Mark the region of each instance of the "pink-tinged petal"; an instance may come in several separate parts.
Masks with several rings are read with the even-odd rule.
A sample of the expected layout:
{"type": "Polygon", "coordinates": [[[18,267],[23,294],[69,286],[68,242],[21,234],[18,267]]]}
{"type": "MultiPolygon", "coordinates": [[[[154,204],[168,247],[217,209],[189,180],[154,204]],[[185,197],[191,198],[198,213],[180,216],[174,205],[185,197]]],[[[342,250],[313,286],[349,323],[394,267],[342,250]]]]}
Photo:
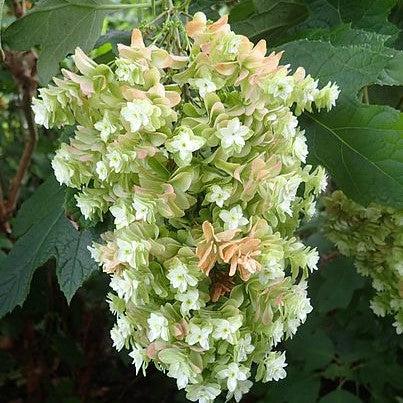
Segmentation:
{"type": "Polygon", "coordinates": [[[240,177],[241,173],[244,168],[245,167],[241,166],[237,168],[236,168],[234,172],[233,177],[240,182],[241,182],[241,178],[240,177]]]}
{"type": "Polygon", "coordinates": [[[173,107],[177,105],[181,102],[181,96],[178,92],[174,91],[166,91],[165,95],[166,97],[169,101],[170,107],[173,107]]]}
{"type": "Polygon", "coordinates": [[[252,50],[254,45],[253,44],[247,37],[243,36],[242,36],[239,47],[238,48],[238,60],[241,62],[245,60],[249,55],[252,50]]]}
{"type": "Polygon", "coordinates": [[[166,348],[167,344],[165,342],[157,341],[153,341],[146,349],[146,353],[147,357],[151,359],[155,359],[157,356],[158,352],[166,348]]]}
{"type": "Polygon", "coordinates": [[[293,75],[296,80],[297,81],[301,81],[305,78],[306,74],[305,69],[302,67],[298,67],[293,75]]]}
{"type": "Polygon", "coordinates": [[[267,49],[266,43],[267,42],[263,39],[259,41],[253,49],[251,53],[251,56],[258,59],[261,59],[265,57],[267,49]]]}
{"type": "Polygon", "coordinates": [[[165,97],[165,88],[163,84],[159,83],[150,88],[147,92],[149,95],[153,96],[157,96],[163,98],[165,97]]]}
{"type": "Polygon", "coordinates": [[[193,20],[192,20],[187,23],[185,28],[188,36],[192,38],[194,38],[198,36],[204,32],[206,28],[206,25],[207,21],[206,16],[202,13],[196,13],[193,20]]]}
{"type": "Polygon", "coordinates": [[[147,191],[144,189],[138,186],[133,186],[133,191],[135,194],[142,195],[146,196],[147,195],[147,191]]]}
{"type": "Polygon", "coordinates": [[[204,54],[209,55],[211,51],[211,43],[205,43],[200,45],[201,50],[204,54]]]}
{"type": "Polygon", "coordinates": [[[224,32],[228,32],[230,31],[230,27],[228,23],[228,15],[225,15],[213,23],[208,26],[208,30],[212,33],[224,32]]]}
{"type": "Polygon", "coordinates": [[[92,81],[86,77],[80,76],[70,71],[63,69],[62,68],[62,72],[63,76],[78,84],[79,84],[80,88],[84,95],[89,96],[93,94],[94,93],[94,89],[92,81]]]}
{"type": "Polygon", "coordinates": [[[121,57],[133,60],[133,59],[138,60],[139,58],[143,58],[147,60],[151,60],[151,49],[147,48],[136,48],[121,44],[117,45],[119,56],[121,57]]]}
{"type": "Polygon", "coordinates": [[[133,29],[131,37],[131,47],[142,48],[146,47],[145,46],[142,35],[141,31],[138,29],[133,29]]]}
{"type": "Polygon", "coordinates": [[[235,275],[237,267],[237,258],[235,257],[233,257],[231,261],[229,273],[230,278],[231,277],[235,275]]]}
{"type": "Polygon", "coordinates": [[[125,86],[123,86],[121,91],[124,98],[128,101],[132,101],[136,99],[147,99],[147,96],[145,92],[131,87],[125,86]]]}
{"type": "Polygon", "coordinates": [[[143,160],[147,158],[149,156],[153,156],[156,154],[157,150],[155,147],[149,146],[151,147],[136,148],[136,155],[138,159],[143,160]]]}
{"type": "Polygon", "coordinates": [[[237,63],[235,62],[227,62],[225,63],[219,63],[215,65],[216,70],[221,74],[228,76],[232,75],[235,71],[237,67],[237,63]]]}
{"type": "Polygon", "coordinates": [[[284,52],[285,51],[282,51],[277,53],[273,52],[265,59],[265,68],[270,71],[272,71],[276,70],[278,66],[284,52]]]}
{"type": "Polygon", "coordinates": [[[153,65],[157,67],[162,69],[167,68],[172,66],[173,62],[173,61],[171,57],[168,53],[168,52],[163,49],[156,49],[152,51],[151,56],[151,60],[153,65]]]}
{"type": "Polygon", "coordinates": [[[245,79],[249,74],[249,71],[245,69],[241,71],[238,78],[237,79],[235,83],[235,85],[239,85],[241,81],[245,79]]]}
{"type": "Polygon", "coordinates": [[[95,62],[84,53],[81,49],[77,47],[74,54],[73,59],[77,68],[81,73],[85,75],[89,74],[97,67],[97,63],[95,62]]]}

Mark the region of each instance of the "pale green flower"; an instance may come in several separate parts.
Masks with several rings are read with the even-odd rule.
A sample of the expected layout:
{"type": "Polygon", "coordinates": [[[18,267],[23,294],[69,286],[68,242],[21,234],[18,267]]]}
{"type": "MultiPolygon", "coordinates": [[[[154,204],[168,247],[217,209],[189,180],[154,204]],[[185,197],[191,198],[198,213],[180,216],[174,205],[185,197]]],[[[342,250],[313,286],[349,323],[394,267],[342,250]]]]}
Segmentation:
{"type": "Polygon", "coordinates": [[[86,188],[82,192],[75,195],[76,204],[79,208],[85,219],[101,219],[107,208],[107,204],[105,198],[104,199],[105,194],[103,190],[99,189],[94,189],[86,188]]]}
{"type": "Polygon", "coordinates": [[[294,81],[292,77],[287,76],[280,72],[274,75],[274,77],[270,77],[267,81],[265,88],[266,93],[274,98],[279,98],[285,101],[289,98],[293,90],[294,85],[294,81]]]}
{"type": "Polygon", "coordinates": [[[169,376],[176,379],[177,382],[177,386],[179,390],[184,388],[188,385],[189,381],[193,380],[194,376],[193,372],[187,363],[179,360],[175,362],[170,364],[168,373],[166,374],[169,376]]]}
{"type": "Polygon", "coordinates": [[[231,392],[230,391],[227,393],[226,400],[228,401],[233,398],[237,402],[239,402],[242,398],[244,394],[247,394],[253,385],[253,384],[254,383],[247,379],[247,380],[237,382],[237,386],[235,390],[231,392]]]}
{"type": "Polygon", "coordinates": [[[154,212],[154,207],[152,203],[150,202],[146,202],[137,197],[133,197],[132,206],[134,210],[135,214],[135,220],[145,221],[150,222],[150,223],[155,221],[154,212]]]}
{"type": "Polygon", "coordinates": [[[205,144],[205,140],[199,136],[195,136],[192,131],[188,128],[183,127],[179,129],[178,134],[166,142],[165,147],[166,145],[167,150],[174,154],[175,157],[180,166],[184,166],[190,164],[192,157],[192,153],[198,150],[205,144]]]}
{"type": "Polygon", "coordinates": [[[373,300],[370,301],[370,307],[374,314],[381,317],[385,317],[386,311],[385,306],[378,301],[373,299],[373,300]]]}
{"type": "Polygon", "coordinates": [[[128,161],[128,156],[125,154],[123,154],[116,150],[113,150],[105,155],[108,162],[108,164],[114,171],[114,172],[118,173],[122,171],[125,165],[128,161]]]}
{"type": "Polygon", "coordinates": [[[127,302],[134,296],[137,290],[139,285],[139,281],[131,277],[127,271],[125,271],[120,275],[115,275],[111,277],[110,283],[110,287],[118,294],[119,298],[123,299],[127,302]]]}
{"type": "Polygon", "coordinates": [[[194,402],[197,401],[200,403],[212,403],[215,399],[215,398],[219,396],[221,392],[220,385],[213,383],[209,383],[207,384],[202,384],[188,385],[186,389],[187,392],[186,397],[189,400],[194,402]]]}
{"type": "Polygon", "coordinates": [[[65,151],[59,150],[56,155],[52,161],[52,167],[54,171],[56,179],[60,184],[64,184],[72,187],[71,177],[72,178],[74,174],[74,170],[69,162],[70,157],[65,151]]]}
{"type": "Polygon", "coordinates": [[[191,322],[189,325],[189,332],[186,338],[186,342],[190,345],[195,345],[197,342],[203,349],[208,350],[209,348],[209,337],[213,330],[212,326],[208,324],[204,326],[200,326],[191,322]]]}
{"type": "Polygon", "coordinates": [[[135,217],[133,213],[131,207],[130,209],[124,201],[121,201],[116,204],[110,207],[109,210],[114,217],[114,223],[117,229],[122,228],[129,225],[131,223],[135,221],[135,217]]]}
{"type": "Polygon", "coordinates": [[[247,360],[249,354],[250,354],[254,351],[255,347],[252,343],[252,339],[250,334],[246,334],[245,336],[239,339],[236,346],[237,354],[237,361],[240,362],[247,360]]]}
{"type": "Polygon", "coordinates": [[[229,57],[237,55],[242,40],[242,36],[234,34],[235,33],[231,32],[226,34],[220,39],[217,49],[221,55],[224,55],[224,57],[229,56],[229,57]]]}
{"type": "Polygon", "coordinates": [[[139,84],[144,84],[144,73],[142,67],[138,64],[130,60],[122,58],[117,58],[115,61],[117,68],[115,72],[118,80],[127,82],[132,85],[139,84]]]}
{"type": "Polygon", "coordinates": [[[217,89],[215,83],[211,80],[207,78],[197,78],[195,79],[189,79],[189,84],[193,87],[197,89],[201,97],[204,98],[208,93],[215,92],[217,89]]]}
{"type": "Polygon", "coordinates": [[[94,128],[100,132],[100,136],[103,141],[107,142],[111,134],[115,133],[117,130],[116,126],[113,125],[110,119],[108,112],[106,111],[102,119],[94,124],[94,128]]]}
{"type": "Polygon", "coordinates": [[[133,240],[129,241],[118,239],[117,244],[118,249],[117,258],[122,262],[128,263],[132,267],[136,269],[141,265],[146,263],[144,256],[147,252],[147,247],[144,241],[139,241],[133,240]]]}
{"type": "Polygon", "coordinates": [[[245,137],[248,136],[250,129],[246,126],[242,125],[239,118],[235,118],[227,122],[226,127],[219,129],[217,135],[221,140],[221,144],[223,149],[227,149],[234,148],[237,152],[241,151],[245,143],[245,137]]]}
{"type": "Polygon", "coordinates": [[[128,354],[133,360],[133,362],[131,362],[135,365],[136,371],[136,376],[140,370],[143,366],[147,358],[145,349],[138,344],[136,342],[132,348],[132,351],[128,354]]]}
{"type": "Polygon", "coordinates": [[[182,315],[187,316],[191,310],[199,310],[203,305],[204,307],[204,302],[200,299],[200,295],[198,290],[196,289],[191,289],[183,293],[179,293],[176,295],[176,299],[181,302],[181,311],[182,315]]]}
{"type": "Polygon", "coordinates": [[[219,213],[219,217],[221,218],[224,223],[224,228],[227,229],[231,230],[236,229],[248,224],[249,220],[244,217],[241,206],[237,205],[229,210],[223,210],[219,213]]]}
{"type": "Polygon", "coordinates": [[[403,327],[403,302],[401,294],[402,275],[401,270],[403,259],[403,254],[401,249],[403,224],[401,220],[401,211],[373,203],[366,207],[360,205],[348,199],[341,191],[337,191],[324,200],[326,208],[325,219],[325,232],[330,240],[334,242],[342,254],[353,257],[355,261],[355,266],[361,275],[370,277],[376,295],[370,301],[370,307],[374,313],[379,316],[393,315],[396,321],[393,325],[398,333],[403,327]]]}
{"type": "Polygon", "coordinates": [[[187,290],[189,286],[193,287],[197,285],[197,279],[189,273],[189,271],[185,264],[179,262],[175,266],[171,266],[166,276],[169,280],[172,286],[180,292],[183,293],[187,290]]]}
{"type": "Polygon", "coordinates": [[[169,341],[169,334],[168,321],[162,314],[158,313],[152,313],[147,321],[149,327],[149,331],[148,335],[150,342],[160,338],[165,341],[169,341]]]}
{"type": "Polygon", "coordinates": [[[118,351],[122,350],[125,344],[126,339],[121,333],[117,325],[116,325],[111,329],[110,334],[111,338],[113,342],[113,347],[118,351]]]}
{"type": "Polygon", "coordinates": [[[50,126],[51,115],[51,111],[44,101],[37,98],[33,98],[32,103],[32,109],[34,113],[35,121],[36,124],[41,125],[48,129],[50,126]]]}
{"type": "Polygon", "coordinates": [[[208,202],[213,203],[220,207],[223,207],[225,201],[228,200],[231,195],[231,190],[227,187],[221,187],[218,185],[214,185],[210,187],[209,191],[206,196],[205,200],[208,202]]]}
{"type": "Polygon", "coordinates": [[[270,352],[267,356],[264,362],[265,367],[266,371],[263,378],[263,382],[266,382],[274,380],[277,381],[286,377],[286,373],[285,369],[284,369],[287,365],[285,361],[285,353],[275,352],[270,352]]]}
{"type": "Polygon", "coordinates": [[[104,161],[98,161],[96,164],[96,172],[100,180],[105,181],[108,176],[108,168],[104,161]]]}
{"type": "Polygon", "coordinates": [[[305,162],[308,154],[308,148],[306,144],[306,140],[305,136],[301,133],[295,137],[293,147],[294,145],[295,154],[300,161],[305,162]]]}
{"type": "Polygon", "coordinates": [[[228,365],[225,369],[221,370],[217,373],[218,378],[226,380],[227,384],[227,387],[230,392],[234,392],[238,385],[238,381],[244,381],[247,379],[249,371],[246,367],[233,362],[228,365]]]}
{"type": "MultiPolygon", "coordinates": [[[[254,45],[245,37],[234,33],[224,19],[212,27],[203,13],[197,13],[186,29],[190,46],[188,56],[176,56],[154,45],[146,46],[139,30],[134,29],[130,46],[119,44],[114,69],[94,61],[78,49],[73,56],[79,73],[65,70],[32,102],[36,121],[47,127],[77,126],[74,135],[57,151],[52,164],[58,181],[78,190],[76,196],[77,206],[89,221],[103,220],[109,211],[114,218],[113,228],[101,235],[102,240],[90,248],[91,256],[111,278],[107,300],[116,322],[110,333],[114,346],[119,350],[126,348],[138,372],[152,361],[158,369],[175,378],[179,389],[186,388],[188,400],[210,403],[223,391],[229,399],[240,400],[253,384],[249,379],[252,363],[257,363],[257,380],[279,379],[285,376],[285,356],[271,350],[277,343],[293,335],[312,309],[304,280],[316,268],[318,256],[316,251],[304,245],[296,235],[300,221],[313,215],[317,195],[327,186],[324,168],[304,166],[308,153],[305,134],[298,126],[297,116],[305,110],[331,108],[340,92],[333,83],[320,90],[316,80],[299,68],[291,76],[288,68],[279,64],[280,54],[266,54],[264,41],[254,45]]],[[[387,314],[393,314],[397,331],[401,330],[403,322],[401,300],[383,271],[372,278],[379,294],[374,298],[373,309],[379,313],[381,305],[387,314]]],[[[390,237],[389,229],[403,224],[402,216],[396,214],[385,224],[376,222],[377,237],[390,237]]],[[[387,257],[388,275],[399,276],[403,270],[399,265],[401,255],[396,247],[387,257]]],[[[365,257],[371,246],[360,238],[354,244],[354,252],[365,257]]],[[[351,241],[339,236],[337,245],[350,254],[351,241]]],[[[361,257],[357,265],[361,274],[371,273],[366,260],[361,257]]],[[[378,220],[381,214],[377,207],[367,210],[369,220],[378,220]]],[[[349,233],[348,219],[336,230],[349,233]]]]}
{"type": "Polygon", "coordinates": [[[320,90],[315,98],[315,103],[318,110],[325,108],[329,111],[333,106],[335,106],[336,101],[340,93],[339,87],[335,84],[333,84],[329,82],[325,87],[320,90]]]}
{"type": "Polygon", "coordinates": [[[403,321],[397,321],[393,322],[392,326],[396,328],[396,333],[399,335],[403,334],[403,321]]]}
{"type": "Polygon", "coordinates": [[[234,336],[236,332],[242,325],[242,321],[237,318],[231,318],[227,320],[225,319],[215,319],[213,323],[214,327],[213,334],[212,333],[213,338],[218,339],[226,340],[232,344],[234,344],[235,338],[234,336]]]}
{"type": "Polygon", "coordinates": [[[125,107],[122,108],[121,113],[123,119],[129,123],[132,132],[136,132],[143,128],[147,126],[151,123],[151,117],[153,113],[154,108],[151,102],[147,99],[140,99],[142,100],[137,100],[127,103],[125,107]]]}

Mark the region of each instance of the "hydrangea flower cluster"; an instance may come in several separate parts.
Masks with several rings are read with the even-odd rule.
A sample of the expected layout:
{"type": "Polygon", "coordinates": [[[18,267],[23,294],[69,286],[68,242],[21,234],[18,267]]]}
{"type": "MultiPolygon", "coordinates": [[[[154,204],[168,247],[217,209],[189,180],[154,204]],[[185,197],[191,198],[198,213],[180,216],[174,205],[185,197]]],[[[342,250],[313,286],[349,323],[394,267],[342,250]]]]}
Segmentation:
{"type": "Polygon", "coordinates": [[[189,56],[176,56],[152,45],[146,47],[138,30],[133,31],[131,46],[118,45],[119,55],[112,68],[97,64],[78,49],[73,57],[79,73],[63,70],[63,79],[54,79],[55,85],[42,89],[33,106],[37,122],[48,127],[77,124],[76,135],[60,147],[52,163],[59,183],[78,189],[77,204],[86,219],[101,220],[107,213],[113,216],[115,229],[102,235],[104,240],[91,248],[93,257],[111,277],[108,301],[117,321],[110,334],[117,350],[127,348],[137,371],[145,371],[150,362],[176,380],[178,388],[185,388],[188,400],[208,403],[222,393],[238,401],[251,388],[251,364],[258,366],[255,379],[265,382],[285,378],[285,353],[275,349],[279,342],[293,335],[312,309],[306,288],[306,278],[316,267],[318,255],[316,250],[305,246],[294,234],[301,219],[315,214],[315,197],[326,187],[326,174],[321,167],[313,168],[305,163],[308,152],[304,132],[298,128],[297,114],[313,107],[331,109],[339,93],[337,86],[330,84],[319,90],[318,82],[299,68],[291,75],[288,66],[279,65],[281,53],[266,55],[266,44],[262,40],[255,46],[246,38],[231,31],[225,16],[211,25],[201,12],[185,26],[192,45],[189,56]]]}
{"type": "Polygon", "coordinates": [[[347,256],[353,256],[358,273],[371,278],[373,287],[376,293],[370,302],[371,309],[377,315],[383,317],[387,314],[393,315],[395,321],[393,325],[396,329],[397,334],[403,334],[403,211],[372,203],[366,208],[349,199],[340,191],[336,191],[329,197],[325,198],[326,211],[325,218],[325,230],[328,237],[338,248],[341,253],[347,256]]]}

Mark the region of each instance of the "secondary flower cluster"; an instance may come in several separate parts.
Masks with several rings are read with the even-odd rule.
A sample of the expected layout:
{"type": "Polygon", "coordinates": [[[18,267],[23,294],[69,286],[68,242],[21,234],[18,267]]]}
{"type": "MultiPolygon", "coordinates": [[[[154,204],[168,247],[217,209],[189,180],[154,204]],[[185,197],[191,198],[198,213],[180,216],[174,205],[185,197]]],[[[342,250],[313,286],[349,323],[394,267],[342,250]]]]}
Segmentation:
{"type": "Polygon", "coordinates": [[[382,206],[372,203],[366,208],[350,200],[340,191],[336,191],[329,197],[325,199],[326,211],[326,233],[329,239],[334,242],[342,254],[354,257],[357,270],[361,275],[370,277],[376,294],[370,302],[370,307],[375,314],[383,317],[387,314],[393,315],[395,320],[393,324],[398,334],[403,334],[403,211],[399,211],[389,207],[382,206]]]}
{"type": "Polygon", "coordinates": [[[304,165],[308,151],[304,134],[298,127],[296,114],[313,107],[331,109],[340,91],[333,84],[318,90],[318,83],[300,68],[291,75],[288,67],[279,65],[281,54],[266,55],[266,42],[261,41],[255,46],[245,37],[232,33],[225,17],[210,25],[200,12],[186,27],[193,44],[189,56],[174,56],[154,46],[145,46],[139,31],[134,29],[131,46],[118,45],[119,55],[113,68],[97,64],[77,49],[74,60],[80,74],[63,70],[63,79],[54,79],[55,85],[41,90],[40,98],[34,101],[37,122],[49,126],[77,125],[76,135],[58,149],[52,166],[59,182],[78,189],[77,204],[86,219],[101,220],[107,214],[113,215],[115,228],[103,235],[103,242],[90,249],[94,258],[111,277],[110,308],[117,318],[111,334],[115,347],[128,349],[138,372],[145,371],[150,362],[176,380],[179,388],[185,388],[191,401],[211,402],[223,391],[238,401],[251,387],[251,366],[257,364],[256,380],[278,380],[285,376],[285,353],[273,350],[282,339],[292,336],[311,310],[305,279],[316,268],[318,253],[293,236],[301,218],[314,215],[316,196],[327,186],[324,169],[304,165]]]}

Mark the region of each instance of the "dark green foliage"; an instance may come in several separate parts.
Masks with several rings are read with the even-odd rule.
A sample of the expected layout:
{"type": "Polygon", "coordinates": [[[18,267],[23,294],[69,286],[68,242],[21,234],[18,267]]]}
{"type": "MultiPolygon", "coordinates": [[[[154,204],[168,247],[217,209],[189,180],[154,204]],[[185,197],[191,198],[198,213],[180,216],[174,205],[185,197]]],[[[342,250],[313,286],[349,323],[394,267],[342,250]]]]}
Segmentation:
{"type": "Polygon", "coordinates": [[[56,261],[56,271],[60,287],[69,302],[77,290],[93,271],[97,270],[97,265],[91,258],[87,247],[91,244],[93,237],[89,231],[79,232],[65,216],[63,207],[65,192],[59,185],[53,177],[52,177],[40,187],[32,197],[25,202],[14,222],[18,239],[8,256],[1,262],[0,271],[0,315],[2,316],[23,303],[28,294],[33,274],[36,269],[54,257],[56,261]]]}
{"type": "Polygon", "coordinates": [[[318,77],[323,84],[331,80],[337,82],[341,90],[340,98],[335,109],[329,113],[310,114],[306,112],[301,119],[305,127],[311,151],[311,162],[322,164],[329,170],[337,184],[350,197],[363,204],[373,201],[401,208],[403,197],[403,185],[401,174],[403,170],[403,116],[400,112],[386,106],[364,105],[357,98],[359,90],[364,87],[375,83],[385,85],[402,84],[403,64],[397,66],[396,61],[402,59],[402,53],[386,47],[382,43],[381,37],[370,34],[370,38],[375,38],[375,42],[370,47],[363,32],[347,31],[343,28],[337,32],[333,31],[326,34],[329,42],[314,40],[305,40],[292,42],[283,46],[287,60],[294,66],[300,64],[314,76],[318,77]],[[355,42],[347,47],[344,43],[351,43],[351,37],[355,42]]]}
{"type": "Polygon", "coordinates": [[[4,40],[11,48],[19,50],[26,50],[34,46],[41,46],[41,52],[38,67],[40,79],[44,85],[58,72],[59,63],[68,54],[73,52],[78,45],[85,51],[90,51],[101,33],[102,23],[109,10],[102,7],[108,2],[104,0],[78,0],[74,1],[64,0],[43,0],[33,8],[33,10],[13,23],[5,32],[4,40]]]}

